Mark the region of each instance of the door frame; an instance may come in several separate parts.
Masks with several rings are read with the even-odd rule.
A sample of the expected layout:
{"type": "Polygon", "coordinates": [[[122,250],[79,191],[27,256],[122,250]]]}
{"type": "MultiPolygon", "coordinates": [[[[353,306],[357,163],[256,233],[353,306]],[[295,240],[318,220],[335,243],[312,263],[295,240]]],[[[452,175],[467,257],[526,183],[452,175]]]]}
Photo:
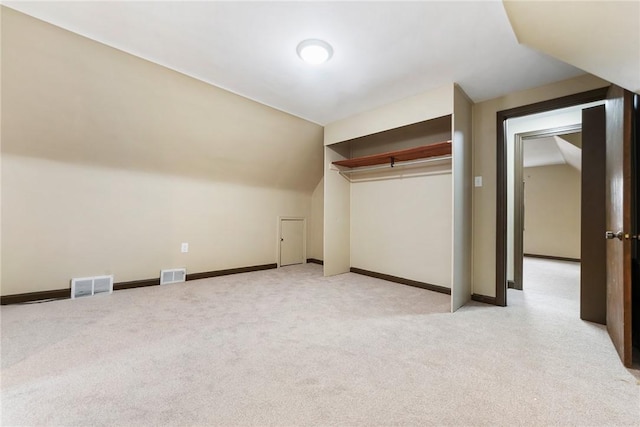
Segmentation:
{"type": "Polygon", "coordinates": [[[530,131],[517,134],[514,135],[514,160],[515,164],[514,173],[514,214],[513,239],[514,243],[513,250],[513,260],[514,264],[513,269],[513,288],[519,290],[523,290],[523,267],[524,245],[524,219],[525,215],[524,196],[524,186],[517,183],[523,184],[524,168],[524,142],[526,141],[553,136],[560,136],[582,131],[582,124],[576,124],[553,128],[530,131]]]}
{"type": "Polygon", "coordinates": [[[602,88],[527,105],[496,112],[496,120],[497,142],[496,151],[497,157],[496,166],[496,252],[495,257],[496,261],[495,305],[502,306],[507,306],[507,172],[506,122],[509,119],[564,108],[606,99],[609,86],[602,88]]]}
{"type": "Polygon", "coordinates": [[[307,263],[307,222],[306,217],[286,216],[279,216],[277,222],[276,251],[277,267],[280,268],[281,266],[281,247],[282,225],[283,221],[303,221],[303,264],[307,263]]]}
{"type": "MultiPolygon", "coordinates": [[[[637,196],[640,191],[640,173],[638,168],[640,167],[640,94],[633,94],[634,109],[633,113],[635,116],[633,120],[632,135],[634,141],[632,144],[632,194],[637,195],[632,200],[632,212],[636,213],[632,218],[631,226],[633,231],[640,235],[640,210],[639,201],[637,196]]],[[[632,269],[632,321],[631,325],[632,333],[632,363],[634,354],[640,347],[640,239],[637,238],[631,242],[632,269]]]]}

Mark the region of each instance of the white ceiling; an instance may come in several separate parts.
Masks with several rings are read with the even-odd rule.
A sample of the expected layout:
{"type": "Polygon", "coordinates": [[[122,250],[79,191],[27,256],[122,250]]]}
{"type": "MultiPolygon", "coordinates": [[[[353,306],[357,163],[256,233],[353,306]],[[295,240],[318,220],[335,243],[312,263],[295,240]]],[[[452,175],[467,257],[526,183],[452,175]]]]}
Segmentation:
{"type": "Polygon", "coordinates": [[[640,93],[640,0],[626,1],[506,1],[505,6],[511,23],[520,42],[580,68],[629,90],[640,93]]]}
{"type": "Polygon", "coordinates": [[[517,43],[501,1],[448,2],[444,1],[410,2],[27,2],[2,1],[7,6],[87,37],[319,124],[324,124],[453,82],[458,83],[473,101],[477,102],[579,75],[585,72],[517,43]],[[334,55],[330,62],[318,67],[307,66],[296,55],[296,44],[307,38],[322,38],[334,47],[334,55]]]}
{"type": "Polygon", "coordinates": [[[574,145],[565,139],[558,136],[554,136],[556,144],[567,164],[580,171],[581,171],[582,161],[581,156],[582,152],[581,148],[574,145]]]}
{"type": "Polygon", "coordinates": [[[523,144],[523,167],[534,167],[552,165],[565,164],[566,162],[556,143],[554,135],[549,137],[526,139],[523,144]]]}
{"type": "Polygon", "coordinates": [[[523,167],[534,167],[552,165],[568,164],[578,170],[581,170],[581,149],[562,138],[554,135],[546,137],[525,139],[523,145],[523,167]]]}

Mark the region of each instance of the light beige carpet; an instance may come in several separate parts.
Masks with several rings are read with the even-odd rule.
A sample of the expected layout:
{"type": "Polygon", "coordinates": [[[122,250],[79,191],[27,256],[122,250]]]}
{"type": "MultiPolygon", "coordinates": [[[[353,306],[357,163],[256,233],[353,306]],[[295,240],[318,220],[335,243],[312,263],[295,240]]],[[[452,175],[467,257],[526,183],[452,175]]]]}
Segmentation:
{"type": "Polygon", "coordinates": [[[532,292],[510,292],[507,309],[472,302],[454,314],[449,314],[449,296],[352,274],[323,278],[321,266],[305,265],[156,287],[117,291],[113,295],[1,308],[2,356],[1,408],[3,425],[491,425],[638,425],[640,418],[640,385],[620,363],[603,327],[580,321],[569,298],[532,292]]]}

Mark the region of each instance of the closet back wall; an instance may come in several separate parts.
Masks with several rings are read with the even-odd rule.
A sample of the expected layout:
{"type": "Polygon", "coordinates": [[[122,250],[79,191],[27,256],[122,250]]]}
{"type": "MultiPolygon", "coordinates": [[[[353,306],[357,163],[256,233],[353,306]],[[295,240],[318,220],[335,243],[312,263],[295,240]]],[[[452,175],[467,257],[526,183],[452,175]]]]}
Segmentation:
{"type": "Polygon", "coordinates": [[[450,288],[451,284],[452,256],[452,179],[450,162],[443,166],[429,166],[430,172],[434,175],[394,176],[378,180],[351,181],[351,262],[353,267],[450,288]]]}
{"type": "Polygon", "coordinates": [[[323,164],[323,131],[322,127],[13,11],[2,7],[2,185],[2,295],[69,288],[69,278],[113,273],[117,282],[157,278],[161,268],[185,267],[192,273],[272,263],[276,261],[278,215],[310,218],[312,193],[321,180],[323,164]],[[180,253],[180,242],[189,242],[189,253],[180,253]]]}

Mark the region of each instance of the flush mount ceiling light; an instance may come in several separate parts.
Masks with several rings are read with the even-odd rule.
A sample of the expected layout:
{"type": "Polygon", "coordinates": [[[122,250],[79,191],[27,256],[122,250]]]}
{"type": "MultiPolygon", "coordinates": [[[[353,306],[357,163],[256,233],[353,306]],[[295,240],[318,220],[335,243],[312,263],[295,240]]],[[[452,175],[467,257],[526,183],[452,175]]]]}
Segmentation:
{"type": "Polygon", "coordinates": [[[319,65],[329,60],[334,52],[332,48],[326,41],[315,39],[309,39],[301,42],[297,47],[297,52],[299,57],[306,62],[313,65],[319,65]]]}

